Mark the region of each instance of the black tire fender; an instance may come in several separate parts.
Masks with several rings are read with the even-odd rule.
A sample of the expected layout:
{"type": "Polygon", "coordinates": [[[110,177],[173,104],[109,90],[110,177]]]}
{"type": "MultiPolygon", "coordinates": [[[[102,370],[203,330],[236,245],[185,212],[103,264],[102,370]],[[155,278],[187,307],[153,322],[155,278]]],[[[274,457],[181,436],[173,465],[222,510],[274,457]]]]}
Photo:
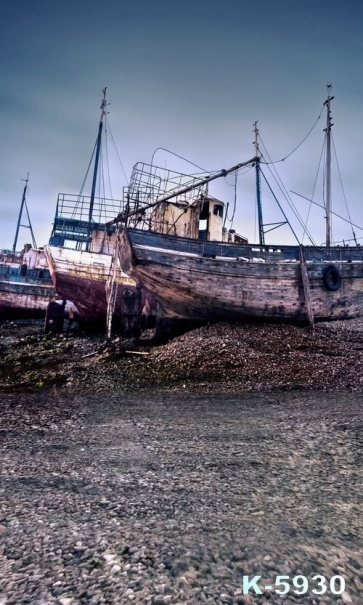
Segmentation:
{"type": "Polygon", "coordinates": [[[339,270],[333,265],[329,265],[324,269],[323,274],[323,282],[327,289],[331,291],[335,291],[339,290],[342,284],[342,278],[339,270]]]}

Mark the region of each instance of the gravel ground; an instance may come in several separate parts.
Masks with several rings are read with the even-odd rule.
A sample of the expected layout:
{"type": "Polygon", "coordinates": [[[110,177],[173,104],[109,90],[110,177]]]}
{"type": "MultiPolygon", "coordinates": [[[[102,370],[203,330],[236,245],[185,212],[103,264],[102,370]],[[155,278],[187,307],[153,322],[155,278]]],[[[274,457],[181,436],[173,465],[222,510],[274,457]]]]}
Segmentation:
{"type": "Polygon", "coordinates": [[[290,326],[217,324],[195,330],[158,347],[147,332],[141,340],[117,339],[105,348],[103,335],[83,335],[78,338],[47,338],[40,322],[3,322],[0,326],[0,605],[55,605],[143,603],[153,605],[191,603],[246,605],[270,603],[321,605],[363,603],[363,488],[363,430],[362,375],[363,325],[362,319],[317,325],[314,336],[307,329],[290,326]],[[277,575],[307,576],[310,590],[299,596],[291,590],[287,595],[276,595],[273,586],[277,575]],[[243,576],[260,576],[261,595],[243,594],[243,576]],[[331,594],[328,580],[337,574],[345,578],[346,590],[340,595],[331,594]],[[312,578],[319,573],[327,579],[328,592],[317,596],[311,590],[320,586],[312,578]]]}
{"type": "Polygon", "coordinates": [[[72,392],[117,390],[134,391],[138,389],[185,387],[190,390],[209,392],[287,390],[308,389],[332,392],[336,391],[363,392],[362,356],[363,346],[363,318],[358,319],[317,324],[314,335],[307,328],[272,324],[232,324],[224,323],[206,326],[187,333],[165,344],[156,345],[151,331],[144,333],[141,340],[117,338],[105,349],[104,334],[84,335],[78,338],[57,338],[45,336],[41,322],[0,322],[0,392],[35,392],[65,388],[72,392]]]}
{"type": "Polygon", "coordinates": [[[183,603],[230,604],[361,604],[363,592],[363,523],[362,519],[363,407],[360,395],[303,392],[295,393],[194,394],[183,389],[121,394],[114,391],[84,395],[68,393],[1,394],[0,573],[0,604],[5,605],[57,605],[146,603],[155,605],[183,603]],[[242,575],[261,575],[260,587],[273,583],[277,575],[305,575],[310,581],[309,591],[304,595],[279,596],[272,590],[264,590],[260,596],[242,594],[242,575]],[[310,590],[318,585],[311,578],[318,573],[329,579],[336,574],[345,577],[346,589],[342,595],[315,595],[310,590]]]}

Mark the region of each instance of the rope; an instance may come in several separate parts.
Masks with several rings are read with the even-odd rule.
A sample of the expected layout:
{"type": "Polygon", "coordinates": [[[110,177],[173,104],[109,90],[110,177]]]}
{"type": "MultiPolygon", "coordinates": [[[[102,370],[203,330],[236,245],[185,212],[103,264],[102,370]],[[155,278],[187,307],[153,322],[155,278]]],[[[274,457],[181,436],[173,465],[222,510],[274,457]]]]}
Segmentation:
{"type": "Polygon", "coordinates": [[[125,179],[126,182],[129,182],[128,181],[123,165],[114,139],[107,117],[105,117],[105,121],[110,133],[115,149],[121,166],[125,179]]]}
{"type": "Polygon", "coordinates": [[[80,198],[83,194],[83,190],[87,179],[92,162],[95,152],[97,145],[97,138],[94,147],[86,173],[85,177],[83,181],[79,195],[80,198]]]}
{"type": "Polygon", "coordinates": [[[233,208],[232,215],[231,219],[228,218],[226,219],[230,221],[230,229],[232,228],[236,210],[237,200],[237,187],[238,175],[238,171],[235,172],[234,192],[234,204],[233,208]]]}
{"type": "MultiPolygon", "coordinates": [[[[78,210],[79,206],[81,203],[81,197],[83,196],[83,192],[86,182],[90,169],[93,159],[97,145],[97,138],[91,155],[91,156],[86,172],[80,191],[78,195],[78,198],[73,211],[70,218],[74,219],[78,210]]],[[[81,214],[81,218],[84,218],[82,217],[83,211],[83,204],[82,202],[81,214]]]]}
{"type": "MultiPolygon", "coordinates": [[[[306,233],[312,244],[315,245],[315,243],[312,237],[302,219],[298,211],[292,201],[281,179],[273,162],[264,162],[269,170],[271,174],[294,214],[300,224],[306,233]],[[277,178],[275,176],[272,172],[270,167],[270,163],[271,164],[276,174],[277,178]]],[[[260,136],[260,141],[262,144],[268,157],[270,157],[264,144],[260,136]]]]}
{"type": "Polygon", "coordinates": [[[267,179],[262,170],[260,170],[260,171],[272,194],[281,211],[289,226],[298,244],[300,245],[300,243],[297,236],[290,223],[278,200],[273,191],[267,179]]]}
{"type": "MultiPolygon", "coordinates": [[[[102,195],[99,196],[100,202],[99,217],[99,222],[102,222],[102,205],[106,206],[105,205],[105,201],[102,202],[102,200],[105,200],[106,196],[105,182],[104,165],[104,160],[102,151],[102,147],[101,146],[100,153],[102,153],[101,158],[101,163],[100,178],[100,182],[102,177],[103,197],[102,195]]],[[[107,220],[106,215],[106,207],[105,210],[105,220],[107,220]]],[[[101,194],[101,182],[99,188],[101,194]]]]}
{"type": "MultiPolygon", "coordinates": [[[[323,143],[321,152],[320,157],[318,168],[316,175],[312,194],[310,199],[312,200],[314,196],[318,177],[320,170],[320,169],[322,162],[323,155],[325,147],[325,141],[326,137],[325,136],[323,143]]],[[[307,226],[312,206],[312,201],[310,201],[310,203],[307,216],[305,223],[306,227],[307,226]]],[[[303,245],[305,234],[305,230],[303,233],[302,239],[302,243],[303,245]]]]}
{"type": "MultiPolygon", "coordinates": [[[[267,164],[269,163],[272,164],[283,162],[299,149],[300,147],[305,141],[309,136],[314,129],[319,120],[320,119],[324,109],[324,104],[318,117],[311,128],[307,134],[299,144],[287,155],[283,158],[279,160],[267,162],[263,162],[267,164]]],[[[261,136],[260,139],[261,141],[261,136]]]]}
{"type": "Polygon", "coordinates": [[[108,179],[108,183],[110,192],[110,196],[113,202],[113,196],[111,182],[109,166],[108,146],[108,139],[107,132],[108,134],[107,125],[105,125],[105,142],[106,156],[106,160],[108,179]]]}
{"type": "MultiPolygon", "coordinates": [[[[167,149],[162,147],[159,147],[154,150],[152,158],[158,150],[162,150],[175,156],[192,165],[200,170],[204,173],[211,174],[212,176],[213,172],[214,171],[210,172],[187,159],[182,156],[175,153],[167,149]]],[[[153,165],[152,162],[151,165],[153,165]]]]}
{"type": "Polygon", "coordinates": [[[348,216],[352,231],[354,241],[357,245],[356,235],[353,228],[351,217],[346,197],[344,188],[340,169],[334,140],[332,134],[331,136],[333,143],[334,152],[337,164],[339,177],[345,203],[347,210],[348,216]]]}

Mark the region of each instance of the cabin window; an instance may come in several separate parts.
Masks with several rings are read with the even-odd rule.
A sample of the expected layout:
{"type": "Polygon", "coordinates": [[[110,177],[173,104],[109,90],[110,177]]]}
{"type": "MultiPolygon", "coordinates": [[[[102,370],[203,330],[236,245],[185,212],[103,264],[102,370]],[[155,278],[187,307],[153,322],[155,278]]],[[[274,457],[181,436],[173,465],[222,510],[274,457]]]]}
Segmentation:
{"type": "Polygon", "coordinates": [[[209,202],[207,201],[208,202],[204,202],[201,209],[199,217],[200,221],[207,220],[209,215],[209,202]]]}
{"type": "Polygon", "coordinates": [[[219,204],[218,205],[214,205],[213,212],[214,215],[223,218],[223,206],[219,204]]]}
{"type": "Polygon", "coordinates": [[[20,276],[26,276],[27,272],[27,268],[28,268],[26,263],[23,263],[20,268],[20,276]]]}

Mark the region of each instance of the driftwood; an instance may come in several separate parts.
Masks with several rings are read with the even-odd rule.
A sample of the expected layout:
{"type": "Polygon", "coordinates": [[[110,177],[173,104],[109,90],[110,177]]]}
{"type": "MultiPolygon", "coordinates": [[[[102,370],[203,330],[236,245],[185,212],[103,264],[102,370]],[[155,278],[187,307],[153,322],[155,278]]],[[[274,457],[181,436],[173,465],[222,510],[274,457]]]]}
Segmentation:
{"type": "Polygon", "coordinates": [[[81,359],[83,359],[91,357],[96,355],[99,354],[99,351],[96,351],[92,352],[88,354],[82,356],[81,359]]]}
{"type": "MultiPolygon", "coordinates": [[[[149,352],[139,351],[124,350],[119,352],[119,354],[123,355],[124,354],[130,354],[132,355],[147,356],[151,354],[149,352]]],[[[102,348],[87,354],[81,357],[81,359],[89,358],[97,355],[102,353],[108,349],[102,348]]]]}

